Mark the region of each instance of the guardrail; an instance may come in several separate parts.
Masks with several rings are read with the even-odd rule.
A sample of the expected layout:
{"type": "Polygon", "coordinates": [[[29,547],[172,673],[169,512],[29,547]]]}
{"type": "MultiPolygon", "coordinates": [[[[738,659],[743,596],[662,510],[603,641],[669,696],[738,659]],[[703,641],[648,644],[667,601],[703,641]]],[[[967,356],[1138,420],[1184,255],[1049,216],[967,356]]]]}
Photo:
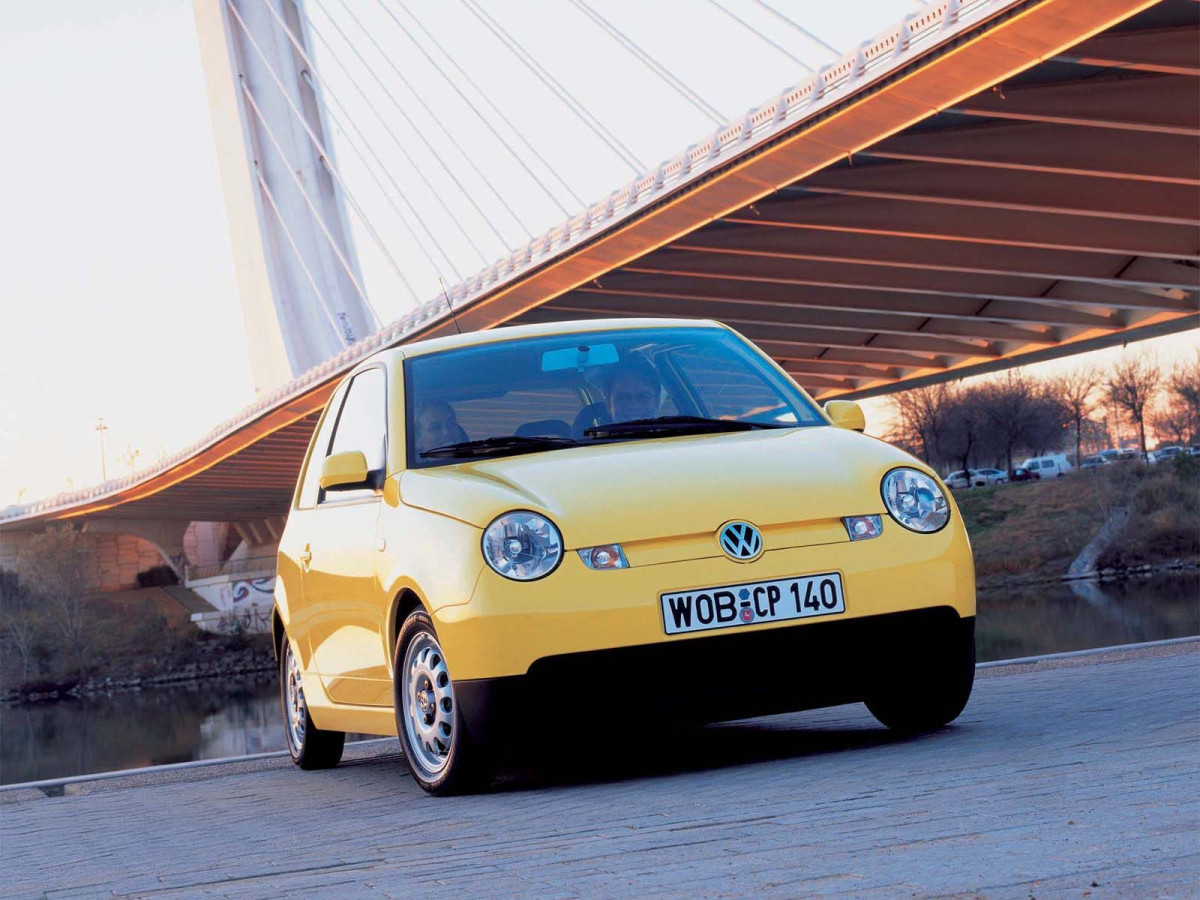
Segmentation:
{"type": "Polygon", "coordinates": [[[221,563],[195,566],[184,565],[184,584],[204,579],[220,576],[250,575],[263,576],[276,574],[277,560],[275,555],[245,558],[221,563]]]}

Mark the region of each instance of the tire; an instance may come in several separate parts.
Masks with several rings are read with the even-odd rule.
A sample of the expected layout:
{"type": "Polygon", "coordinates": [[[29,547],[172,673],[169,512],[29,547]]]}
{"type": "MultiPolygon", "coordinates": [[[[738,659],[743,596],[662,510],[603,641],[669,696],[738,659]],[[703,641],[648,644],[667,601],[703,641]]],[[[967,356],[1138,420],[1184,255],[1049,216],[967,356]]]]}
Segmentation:
{"type": "Polygon", "coordinates": [[[283,639],[280,657],[280,692],[286,741],[293,763],[305,770],[323,769],[335,767],[339,763],[344,749],[345,732],[321,730],[314,725],[306,702],[300,677],[300,669],[286,634],[283,639]]]}
{"type": "Polygon", "coordinates": [[[956,719],[968,703],[974,681],[976,657],[974,635],[974,618],[955,622],[952,627],[936,630],[908,643],[892,656],[883,672],[881,689],[865,701],[869,711],[889,729],[905,734],[918,734],[937,730],[956,719]]]}
{"type": "Polygon", "coordinates": [[[466,793],[487,787],[491,780],[491,763],[484,746],[471,738],[457,704],[452,681],[430,616],[421,608],[408,615],[401,628],[396,645],[393,668],[394,704],[398,737],[412,776],[419,786],[429,794],[444,795],[466,793]]]}

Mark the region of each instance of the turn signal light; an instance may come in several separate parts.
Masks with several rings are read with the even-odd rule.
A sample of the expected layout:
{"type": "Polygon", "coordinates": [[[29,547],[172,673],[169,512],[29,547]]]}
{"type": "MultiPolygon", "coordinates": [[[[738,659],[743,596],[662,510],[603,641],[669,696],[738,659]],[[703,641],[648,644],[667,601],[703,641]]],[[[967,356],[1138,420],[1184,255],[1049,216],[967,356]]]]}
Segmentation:
{"type": "Polygon", "coordinates": [[[600,570],[619,569],[628,568],[628,562],[619,544],[610,544],[577,550],[580,557],[588,568],[600,570]]]}
{"type": "Polygon", "coordinates": [[[851,541],[865,540],[877,537],[882,533],[882,517],[878,515],[859,516],[845,517],[843,520],[851,541]]]}

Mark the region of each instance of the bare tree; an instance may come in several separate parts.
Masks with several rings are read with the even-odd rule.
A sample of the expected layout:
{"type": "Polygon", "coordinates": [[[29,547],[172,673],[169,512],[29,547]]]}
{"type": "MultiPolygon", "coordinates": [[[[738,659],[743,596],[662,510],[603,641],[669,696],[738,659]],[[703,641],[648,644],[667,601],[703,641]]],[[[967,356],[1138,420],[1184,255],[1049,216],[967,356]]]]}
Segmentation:
{"type": "Polygon", "coordinates": [[[81,679],[85,676],[92,642],[90,619],[84,597],[93,569],[90,544],[84,536],[69,524],[49,526],[43,533],[33,535],[18,551],[17,569],[26,582],[43,598],[54,627],[63,639],[63,645],[81,679]]]}
{"type": "Polygon", "coordinates": [[[981,397],[990,427],[1005,460],[1008,472],[1013,469],[1013,452],[1019,446],[1035,446],[1040,443],[1040,431],[1044,431],[1046,415],[1045,403],[1035,386],[1020,370],[1009,370],[1004,377],[991,381],[981,390],[981,397]]]}
{"type": "Polygon", "coordinates": [[[1129,354],[1111,366],[1105,379],[1105,388],[1112,402],[1137,428],[1143,461],[1147,458],[1146,426],[1146,412],[1162,389],[1163,375],[1156,358],[1143,353],[1129,354]]]}
{"type": "Polygon", "coordinates": [[[1062,408],[1066,420],[1070,423],[1075,435],[1075,466],[1081,464],[1081,453],[1085,424],[1096,407],[1096,399],[1097,391],[1102,382],[1101,373],[1094,367],[1089,366],[1071,370],[1051,380],[1048,386],[1049,392],[1062,408]]]}
{"type": "Polygon", "coordinates": [[[897,442],[914,448],[923,459],[935,466],[944,461],[943,445],[949,428],[947,413],[948,401],[954,391],[945,382],[902,392],[894,396],[893,401],[898,423],[894,436],[897,442]]]}
{"type": "Polygon", "coordinates": [[[1177,443],[1190,443],[1200,439],[1200,349],[1191,360],[1177,363],[1165,383],[1167,402],[1165,408],[1155,417],[1154,426],[1156,432],[1167,431],[1177,443]]]}
{"type": "Polygon", "coordinates": [[[2,626],[0,636],[17,654],[22,663],[22,684],[29,682],[30,663],[41,632],[41,623],[37,615],[36,600],[26,585],[22,584],[16,573],[0,569],[0,622],[2,626]]]}
{"type": "Polygon", "coordinates": [[[980,453],[987,431],[988,422],[981,390],[977,388],[966,388],[950,391],[945,406],[945,414],[947,426],[943,443],[945,451],[953,461],[965,471],[970,467],[972,456],[980,453]]]}
{"type": "Polygon", "coordinates": [[[131,474],[135,472],[138,458],[141,456],[141,450],[135,449],[131,443],[127,445],[126,450],[120,454],[120,459],[128,468],[131,474]]]}

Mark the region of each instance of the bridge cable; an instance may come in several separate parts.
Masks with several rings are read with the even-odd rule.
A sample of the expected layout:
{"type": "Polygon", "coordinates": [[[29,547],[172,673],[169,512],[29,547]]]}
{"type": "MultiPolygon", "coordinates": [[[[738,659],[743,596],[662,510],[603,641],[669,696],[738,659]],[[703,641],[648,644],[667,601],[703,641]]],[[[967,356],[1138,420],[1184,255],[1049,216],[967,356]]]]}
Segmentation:
{"type": "MultiPolygon", "coordinates": [[[[347,146],[351,148],[391,208],[435,273],[440,279],[444,276],[440,267],[427,247],[410,223],[369,163],[362,151],[352,139],[347,128],[347,124],[356,131],[373,158],[414,218],[459,280],[463,280],[462,274],[447,255],[405,193],[349,115],[345,120],[338,118],[327,105],[325,112],[331,122],[342,131],[347,146]]],[[[315,84],[308,70],[301,74],[311,85],[315,84]]],[[[333,100],[332,92],[325,91],[328,97],[333,100]]]]}
{"type": "Polygon", "coordinates": [[[758,5],[777,17],[826,50],[836,58],[841,56],[842,52],[824,41],[792,19],[774,8],[764,0],[752,0],[758,5]]]}
{"type": "MultiPolygon", "coordinates": [[[[388,118],[381,113],[363,88],[323,34],[316,28],[310,17],[306,15],[305,20],[309,30],[324,46],[327,53],[345,74],[348,80],[365,103],[371,110],[419,178],[435,198],[439,198],[439,192],[407,150],[403,142],[388,123],[388,118]]],[[[447,205],[443,201],[442,209],[485,266],[490,264],[489,259],[447,205]]]]}
{"type": "Polygon", "coordinates": [[[560,82],[551,75],[493,18],[473,0],[460,0],[472,15],[477,19],[562,102],[632,169],[635,175],[644,174],[649,168],[609,130],[602,125],[560,82]]]}
{"type": "MultiPolygon", "coordinates": [[[[408,9],[403,0],[395,0],[396,4],[403,9],[430,41],[442,54],[471,88],[475,90],[494,113],[513,132],[529,153],[541,163],[580,207],[586,206],[585,201],[572,189],[570,185],[538,151],[534,145],[525,137],[523,132],[508,119],[498,105],[493,102],[488,95],[469,75],[420,20],[408,9]]],[[[560,209],[567,215],[571,215],[569,211],[560,205],[560,209]]]]}
{"type": "Polygon", "coordinates": [[[721,4],[718,0],[707,0],[710,4],[731,18],[778,51],[788,57],[804,69],[810,73],[814,71],[811,66],[779,44],[741,17],[721,4]]]}
{"type": "Polygon", "coordinates": [[[571,216],[570,212],[547,187],[509,143],[449,76],[433,57],[415,37],[383,0],[376,0],[379,4],[443,79],[458,95],[461,99],[523,169],[548,198],[557,206],[564,216],[571,216]]]}
{"type": "MultiPolygon", "coordinates": [[[[320,156],[321,161],[353,209],[357,212],[369,234],[415,302],[419,305],[421,301],[397,262],[376,231],[369,218],[359,204],[332,163],[330,153],[313,130],[305,115],[296,105],[231,0],[226,0],[227,5],[251,46],[259,57],[288,107],[296,118],[320,156]]],[[[384,324],[365,295],[363,299],[377,322],[377,327],[384,324]]]]}
{"type": "Polygon", "coordinates": [[[321,308],[338,338],[343,348],[349,346],[348,340],[335,320],[329,304],[317,284],[289,228],[261,171],[256,171],[255,175],[259,185],[278,221],[299,265],[320,303],[321,308]]]}
{"type": "Polygon", "coordinates": [[[695,92],[647,53],[635,42],[595,10],[584,0],[571,0],[573,5],[591,19],[627,50],[655,73],[693,106],[711,119],[719,127],[728,124],[729,119],[695,92]]]}
{"type": "Polygon", "coordinates": [[[462,275],[414,206],[362,131],[328,84],[321,77],[303,45],[280,16],[273,4],[268,3],[267,8],[307,66],[301,75],[315,92],[320,89],[323,97],[333,102],[346,116],[345,123],[336,117],[327,104],[325,111],[330,119],[345,135],[346,143],[354,152],[418,247],[438,276],[443,276],[440,268],[409,222],[366,159],[363,153],[351,138],[346,125],[352,128],[420,227],[461,282],[462,275]]]}
{"type": "Polygon", "coordinates": [[[284,164],[295,185],[334,252],[343,269],[377,322],[381,321],[367,298],[366,293],[340,247],[324,221],[304,187],[303,183],[272,131],[245,81],[243,76],[239,76],[241,80],[241,90],[264,130],[276,152],[284,164]]]}
{"type": "MultiPolygon", "coordinates": [[[[529,240],[533,239],[532,232],[495,188],[488,177],[481,171],[474,161],[462,148],[439,118],[409,81],[387,52],[344,0],[338,0],[342,7],[384,59],[387,64],[434,122],[487,188],[497,199],[517,224],[526,234],[529,240]]],[[[467,197],[472,206],[483,219],[500,243],[503,252],[511,252],[511,242],[495,225],[453,173],[450,166],[446,164],[423,133],[414,126],[417,135],[446,171],[467,197]]],[[[335,28],[344,35],[342,29],[330,18],[335,28]]],[[[389,92],[393,102],[399,104],[389,92]]],[[[412,123],[406,113],[405,118],[412,123]]],[[[322,10],[328,18],[328,13],[322,10]]]]}

